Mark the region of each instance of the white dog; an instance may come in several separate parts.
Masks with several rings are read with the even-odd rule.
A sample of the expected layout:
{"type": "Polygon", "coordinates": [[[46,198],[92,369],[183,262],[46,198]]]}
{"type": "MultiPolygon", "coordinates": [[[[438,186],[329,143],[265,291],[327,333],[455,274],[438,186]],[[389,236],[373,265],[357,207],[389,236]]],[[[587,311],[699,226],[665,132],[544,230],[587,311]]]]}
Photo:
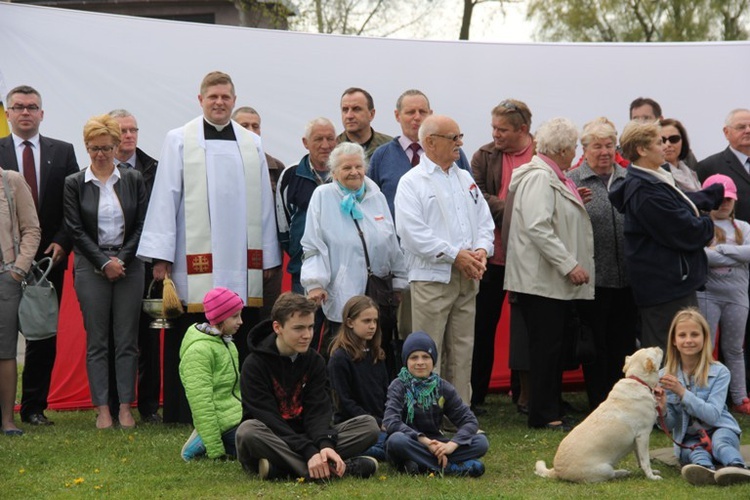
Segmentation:
{"type": "Polygon", "coordinates": [[[535,473],[540,476],[576,482],[599,482],[628,475],[630,471],[613,468],[619,461],[633,449],[638,462],[646,477],[653,480],[660,480],[659,471],[651,469],[649,451],[649,438],[657,416],[656,403],[653,391],[659,380],[659,370],[663,354],[659,347],[641,349],[626,358],[623,370],[626,377],[618,381],[602,404],[566,436],[560,444],[554,459],[554,469],[547,469],[544,461],[536,461],[535,473]]]}

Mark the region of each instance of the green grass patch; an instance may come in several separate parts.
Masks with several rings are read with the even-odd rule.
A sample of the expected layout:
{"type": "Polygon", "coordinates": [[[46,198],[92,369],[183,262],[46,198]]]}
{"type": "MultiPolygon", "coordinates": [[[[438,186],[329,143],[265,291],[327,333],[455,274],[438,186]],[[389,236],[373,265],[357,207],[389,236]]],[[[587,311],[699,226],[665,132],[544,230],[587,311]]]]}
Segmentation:
{"type": "MultiPolygon", "coordinates": [[[[139,498],[385,498],[389,499],[454,498],[505,498],[562,499],[575,498],[630,499],[647,498],[692,499],[698,495],[702,498],[750,498],[750,484],[730,488],[708,487],[697,489],[682,480],[677,469],[655,462],[654,467],[662,472],[663,481],[651,481],[645,478],[631,453],[619,466],[633,471],[631,477],[602,484],[580,485],[540,478],[533,474],[535,461],[542,458],[550,466],[563,433],[528,429],[524,418],[506,396],[492,395],[487,402],[488,415],[480,418],[480,425],[490,439],[490,450],[485,458],[486,474],[479,479],[404,476],[382,463],[377,475],[369,480],[346,479],[322,483],[298,482],[264,482],[245,473],[236,461],[200,460],[185,464],[178,455],[191,430],[188,426],[158,425],[140,425],[132,431],[95,429],[95,415],[93,411],[47,413],[56,425],[44,428],[24,427],[26,434],[19,438],[0,437],[0,498],[7,499],[91,497],[139,498]]],[[[653,431],[650,449],[670,446],[670,440],[660,432],[653,431]]],[[[565,398],[577,407],[584,409],[586,402],[584,393],[566,393],[565,398]]],[[[743,430],[749,430],[748,417],[739,417],[743,430]]]]}

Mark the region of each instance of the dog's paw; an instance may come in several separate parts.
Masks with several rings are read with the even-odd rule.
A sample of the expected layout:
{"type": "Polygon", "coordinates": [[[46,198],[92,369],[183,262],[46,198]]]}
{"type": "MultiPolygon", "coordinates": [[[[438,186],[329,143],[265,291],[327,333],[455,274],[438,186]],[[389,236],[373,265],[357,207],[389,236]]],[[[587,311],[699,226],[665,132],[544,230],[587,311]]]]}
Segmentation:
{"type": "Polygon", "coordinates": [[[647,474],[647,478],[651,480],[660,480],[663,478],[657,474],[659,474],[659,471],[652,471],[652,474],[647,474]]]}

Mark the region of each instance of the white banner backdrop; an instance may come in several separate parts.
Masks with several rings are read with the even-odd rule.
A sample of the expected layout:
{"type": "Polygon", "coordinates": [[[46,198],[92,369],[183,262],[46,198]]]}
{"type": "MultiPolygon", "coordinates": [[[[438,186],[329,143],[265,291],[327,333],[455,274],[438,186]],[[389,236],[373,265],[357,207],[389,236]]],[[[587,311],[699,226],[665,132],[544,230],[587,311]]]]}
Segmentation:
{"type": "Polygon", "coordinates": [[[320,115],[330,118],[341,132],[338,104],[341,92],[350,85],[365,88],[373,94],[377,111],[374,129],[393,135],[401,132],[392,115],[396,99],[403,90],[417,87],[427,94],[436,113],[452,115],[466,135],[464,148],[469,157],[480,145],[490,141],[490,109],[502,99],[511,97],[526,101],[533,113],[533,128],[551,117],[566,116],[580,126],[596,116],[609,116],[621,130],[627,119],[629,101],[638,96],[650,96],[662,104],[665,116],[683,120],[698,159],[727,147],[721,129],[727,112],[738,107],[750,107],[750,43],[624,44],[512,44],[360,38],[185,23],[11,4],[0,2],[0,66],[8,89],[25,83],[41,91],[45,113],[42,134],[74,143],[81,166],[89,165],[80,136],[87,117],[117,108],[128,108],[139,120],[141,148],[157,158],[166,132],[200,114],[197,98],[199,83],[207,71],[224,70],[234,78],[239,105],[253,105],[262,115],[264,149],[288,164],[296,163],[305,152],[301,143],[305,122],[320,115]]]}

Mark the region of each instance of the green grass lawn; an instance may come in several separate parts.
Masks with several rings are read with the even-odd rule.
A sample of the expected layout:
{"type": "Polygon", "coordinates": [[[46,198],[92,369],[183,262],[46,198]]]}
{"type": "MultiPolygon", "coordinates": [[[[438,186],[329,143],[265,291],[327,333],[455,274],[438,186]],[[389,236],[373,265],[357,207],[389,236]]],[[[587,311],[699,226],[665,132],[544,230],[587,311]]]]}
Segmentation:
{"type": "MultiPolygon", "coordinates": [[[[147,498],[366,498],[413,499],[432,497],[443,498],[625,498],[629,499],[652,498],[750,498],[750,484],[730,488],[708,487],[697,489],[682,480],[677,469],[655,462],[654,467],[662,471],[663,481],[648,481],[636,464],[632,453],[619,465],[634,472],[631,477],[603,484],[580,485],[539,478],[533,472],[535,461],[542,458],[550,466],[563,433],[527,429],[524,418],[516,412],[508,397],[495,395],[488,399],[489,415],[480,418],[480,426],[485,430],[490,441],[490,450],[485,458],[486,474],[479,479],[402,476],[383,463],[376,477],[369,480],[346,479],[320,484],[305,482],[263,482],[245,473],[237,462],[202,460],[186,463],[179,456],[181,447],[191,431],[190,427],[165,425],[149,426],[142,425],[132,431],[95,429],[93,411],[47,413],[57,424],[46,428],[24,427],[27,433],[21,438],[0,437],[0,498],[57,498],[80,497],[147,498]]],[[[670,446],[669,438],[655,430],[651,439],[651,449],[670,446]]],[[[585,394],[568,392],[564,397],[578,408],[585,408],[585,394]]],[[[745,431],[750,429],[748,417],[739,417],[745,431]]]]}

